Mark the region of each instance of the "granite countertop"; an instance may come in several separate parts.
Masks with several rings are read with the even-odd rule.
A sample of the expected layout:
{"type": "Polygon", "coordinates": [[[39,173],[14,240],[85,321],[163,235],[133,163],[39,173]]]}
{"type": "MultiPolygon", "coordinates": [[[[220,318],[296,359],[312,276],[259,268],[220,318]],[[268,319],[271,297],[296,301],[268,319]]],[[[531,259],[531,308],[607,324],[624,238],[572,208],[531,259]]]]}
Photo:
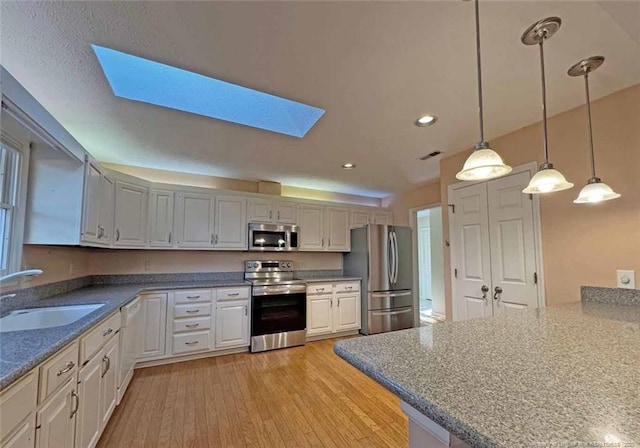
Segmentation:
{"type": "Polygon", "coordinates": [[[316,278],[311,278],[303,279],[307,283],[324,283],[328,282],[351,281],[359,281],[363,280],[359,277],[349,277],[338,276],[334,277],[316,278]]]}
{"type": "Polygon", "coordinates": [[[104,303],[104,306],[69,325],[50,328],[0,333],[0,391],[68,344],[112,313],[144,291],[242,286],[250,286],[250,283],[240,280],[225,280],[223,281],[202,281],[180,282],[144,283],[116,285],[91,286],[39,300],[25,307],[18,307],[14,309],[55,306],[104,303]]]}
{"type": "Polygon", "coordinates": [[[448,323],[341,341],[335,344],[334,350],[341,357],[400,397],[404,401],[473,447],[497,447],[640,446],[640,307],[584,302],[551,307],[491,318],[448,323]]]}

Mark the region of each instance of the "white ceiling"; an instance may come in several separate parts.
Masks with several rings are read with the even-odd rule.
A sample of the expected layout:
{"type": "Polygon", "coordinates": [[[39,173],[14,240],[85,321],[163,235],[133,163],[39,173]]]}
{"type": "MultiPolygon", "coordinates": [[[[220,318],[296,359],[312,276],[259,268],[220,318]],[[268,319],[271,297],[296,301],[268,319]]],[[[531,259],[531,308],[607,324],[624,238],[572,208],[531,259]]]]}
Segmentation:
{"type": "MultiPolygon", "coordinates": [[[[423,162],[415,159],[437,149],[448,155],[468,148],[477,141],[477,97],[475,75],[475,49],[472,2],[450,1],[408,2],[85,2],[1,2],[1,63],[100,161],[236,178],[271,180],[288,185],[380,197],[438,177],[438,158],[423,162]],[[326,113],[303,140],[114,97],[89,45],[94,43],[326,109],[326,113]],[[417,128],[412,122],[423,112],[439,116],[436,126],[417,128]],[[346,161],[358,164],[356,170],[346,171],[339,167],[346,161]]],[[[562,29],[546,45],[549,109],[551,116],[584,103],[583,83],[566,75],[567,68],[584,57],[601,53],[608,61],[592,78],[593,99],[640,82],[640,2],[483,1],[481,5],[486,135],[490,139],[540,120],[539,62],[537,48],[520,44],[522,30],[540,18],[556,15],[563,19],[562,29]]]]}

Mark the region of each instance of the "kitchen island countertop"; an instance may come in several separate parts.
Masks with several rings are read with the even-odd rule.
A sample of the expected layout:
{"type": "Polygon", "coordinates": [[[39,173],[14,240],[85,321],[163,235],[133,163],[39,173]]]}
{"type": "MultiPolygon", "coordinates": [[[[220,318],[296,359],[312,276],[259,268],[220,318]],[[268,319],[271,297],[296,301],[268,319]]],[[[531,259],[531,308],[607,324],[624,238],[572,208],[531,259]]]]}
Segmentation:
{"type": "Polygon", "coordinates": [[[489,318],[448,323],[341,341],[333,348],[337,354],[394,393],[402,400],[451,433],[474,447],[549,447],[594,446],[640,447],[640,307],[597,303],[579,302],[489,318]]]}

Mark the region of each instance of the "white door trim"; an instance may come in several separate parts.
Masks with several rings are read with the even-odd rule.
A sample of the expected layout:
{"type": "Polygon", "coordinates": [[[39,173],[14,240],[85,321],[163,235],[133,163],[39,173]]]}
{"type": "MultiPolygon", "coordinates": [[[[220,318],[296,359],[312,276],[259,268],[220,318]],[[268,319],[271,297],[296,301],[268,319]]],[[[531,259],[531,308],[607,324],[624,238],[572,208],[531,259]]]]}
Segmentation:
{"type": "Polygon", "coordinates": [[[412,233],[412,249],[413,271],[413,281],[414,301],[413,305],[414,309],[414,326],[419,328],[420,324],[419,296],[418,247],[417,243],[418,239],[417,230],[418,227],[417,222],[417,215],[418,211],[429,209],[442,206],[440,202],[437,202],[409,209],[409,220],[412,233]]]}
{"type": "MultiPolygon", "coordinates": [[[[543,307],[546,305],[545,284],[542,245],[541,220],[540,215],[540,199],[538,195],[532,195],[533,201],[533,217],[535,246],[536,269],[538,280],[537,296],[538,302],[538,307],[543,307]]],[[[450,256],[450,270],[452,313],[452,320],[458,320],[457,309],[457,303],[455,302],[456,292],[456,284],[452,262],[453,261],[450,256]]],[[[447,210],[449,222],[449,242],[450,254],[454,254],[454,249],[456,242],[454,237],[452,209],[447,203],[447,210]]],[[[530,162],[513,168],[511,174],[516,174],[524,172],[529,172],[532,177],[537,171],[538,166],[536,162],[530,162]]],[[[468,186],[487,182],[488,181],[462,182],[463,181],[448,185],[448,198],[452,197],[453,191],[468,186]]]]}

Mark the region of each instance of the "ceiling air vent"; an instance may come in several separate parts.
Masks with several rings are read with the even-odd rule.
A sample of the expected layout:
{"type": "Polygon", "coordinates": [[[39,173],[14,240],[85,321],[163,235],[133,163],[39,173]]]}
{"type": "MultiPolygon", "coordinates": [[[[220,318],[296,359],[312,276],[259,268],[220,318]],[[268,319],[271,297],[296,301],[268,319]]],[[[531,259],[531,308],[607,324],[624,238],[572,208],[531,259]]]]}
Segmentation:
{"type": "Polygon", "coordinates": [[[419,160],[427,160],[434,157],[439,155],[443,153],[440,151],[434,151],[430,153],[419,158],[419,160]]]}

